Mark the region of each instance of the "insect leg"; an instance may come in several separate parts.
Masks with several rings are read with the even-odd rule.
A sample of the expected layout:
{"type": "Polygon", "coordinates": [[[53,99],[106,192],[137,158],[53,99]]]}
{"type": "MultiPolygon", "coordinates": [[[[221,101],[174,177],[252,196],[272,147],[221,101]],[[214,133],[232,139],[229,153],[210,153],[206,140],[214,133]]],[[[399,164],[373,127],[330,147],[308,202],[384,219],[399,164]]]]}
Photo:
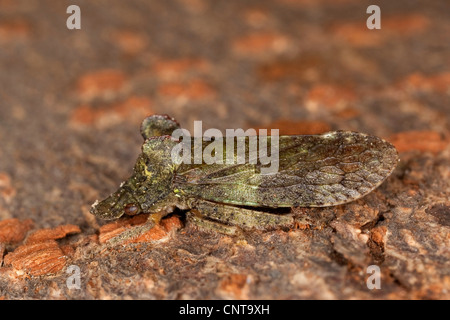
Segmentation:
{"type": "Polygon", "coordinates": [[[186,215],[188,223],[196,226],[201,229],[208,230],[224,234],[231,235],[236,235],[239,231],[237,227],[228,225],[218,222],[211,220],[204,216],[198,211],[198,210],[194,209],[189,211],[186,215]]]}
{"type": "Polygon", "coordinates": [[[244,229],[254,229],[266,230],[280,227],[290,227],[294,225],[294,219],[292,214],[275,214],[242,208],[201,200],[196,203],[195,208],[200,212],[203,217],[228,225],[238,226],[244,229]]]}
{"type": "Polygon", "coordinates": [[[121,243],[125,241],[133,239],[138,237],[145,233],[154,227],[159,223],[163,216],[164,216],[168,213],[162,212],[160,213],[156,213],[149,215],[147,221],[141,225],[135,226],[123,232],[111,239],[107,241],[107,244],[113,246],[121,243]]]}

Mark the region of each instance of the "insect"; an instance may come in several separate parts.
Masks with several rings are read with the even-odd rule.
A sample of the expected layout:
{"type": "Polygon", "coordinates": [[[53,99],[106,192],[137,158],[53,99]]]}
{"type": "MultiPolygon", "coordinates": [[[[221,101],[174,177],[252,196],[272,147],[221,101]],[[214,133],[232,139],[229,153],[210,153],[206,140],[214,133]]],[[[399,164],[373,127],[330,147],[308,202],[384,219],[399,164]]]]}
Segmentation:
{"type": "MultiPolygon", "coordinates": [[[[141,133],[144,139],[141,153],[138,157],[131,177],[120,185],[119,189],[101,202],[96,201],[91,208],[91,214],[104,219],[116,219],[124,215],[132,216],[142,213],[150,213],[148,223],[139,230],[130,231],[126,238],[150,228],[175,209],[188,210],[186,219],[198,226],[233,235],[240,228],[266,229],[293,225],[293,215],[285,210],[280,212],[274,212],[273,208],[308,207],[324,207],[342,204],[361,198],[379,186],[393,171],[398,161],[398,155],[394,146],[378,137],[355,132],[337,131],[314,135],[278,136],[278,171],[270,174],[262,174],[262,164],[258,162],[238,164],[175,163],[172,158],[172,149],[181,142],[170,135],[181,126],[169,116],[155,115],[147,118],[142,122],[141,133]]],[[[244,151],[250,158],[248,145],[244,151]]],[[[205,146],[211,142],[203,141],[201,145],[205,146]]],[[[236,139],[249,139],[249,137],[237,137],[236,139]]]]}

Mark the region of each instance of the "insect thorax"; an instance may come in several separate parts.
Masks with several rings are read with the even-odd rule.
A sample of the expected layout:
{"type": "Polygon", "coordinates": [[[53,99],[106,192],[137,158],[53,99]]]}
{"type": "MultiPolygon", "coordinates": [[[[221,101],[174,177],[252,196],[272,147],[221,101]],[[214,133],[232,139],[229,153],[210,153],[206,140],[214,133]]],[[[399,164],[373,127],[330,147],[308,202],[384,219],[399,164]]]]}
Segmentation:
{"type": "Polygon", "coordinates": [[[173,164],[170,153],[171,147],[174,142],[166,139],[148,139],[143,146],[143,151],[139,156],[135,164],[133,176],[126,181],[125,185],[133,190],[134,197],[140,206],[143,212],[148,212],[152,211],[153,207],[161,202],[165,202],[173,191],[172,185],[177,165],[173,164]]]}

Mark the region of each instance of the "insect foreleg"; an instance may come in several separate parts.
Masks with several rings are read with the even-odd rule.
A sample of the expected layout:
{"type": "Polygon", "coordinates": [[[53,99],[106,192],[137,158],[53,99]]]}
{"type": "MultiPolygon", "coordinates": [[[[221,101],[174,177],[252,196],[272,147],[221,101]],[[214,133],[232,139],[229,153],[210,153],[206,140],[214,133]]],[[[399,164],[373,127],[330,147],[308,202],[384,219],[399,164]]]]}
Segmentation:
{"type": "Polygon", "coordinates": [[[107,245],[115,245],[138,237],[145,233],[157,225],[160,221],[167,213],[162,211],[150,215],[145,223],[141,224],[142,225],[135,226],[123,232],[111,239],[107,241],[107,245]]]}

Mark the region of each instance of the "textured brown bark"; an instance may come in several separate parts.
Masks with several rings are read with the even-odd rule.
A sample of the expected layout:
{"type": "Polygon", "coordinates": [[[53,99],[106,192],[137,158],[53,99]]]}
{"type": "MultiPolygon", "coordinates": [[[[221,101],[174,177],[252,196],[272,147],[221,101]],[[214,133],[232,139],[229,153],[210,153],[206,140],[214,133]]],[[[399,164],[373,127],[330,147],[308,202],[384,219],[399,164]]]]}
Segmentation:
{"type": "Polygon", "coordinates": [[[366,29],[366,4],[359,1],[170,1],[110,0],[105,8],[104,2],[76,1],[82,10],[82,30],[66,29],[66,3],[47,0],[0,1],[0,299],[103,299],[107,298],[194,299],[216,298],[257,299],[450,299],[450,131],[450,48],[448,44],[450,17],[447,0],[428,2],[378,1],[382,14],[382,30],[366,29]],[[279,128],[281,134],[307,134],[330,130],[353,130],[377,135],[393,143],[399,151],[400,163],[388,180],[366,197],[350,204],[326,208],[296,208],[297,228],[291,230],[251,231],[235,237],[205,232],[185,223],[184,212],[177,212],[138,239],[111,247],[106,240],[144,221],[137,217],[111,222],[97,220],[88,212],[91,203],[110,194],[129,176],[142,143],[138,128],[145,115],[168,113],[191,131],[195,120],[203,120],[203,128],[279,128]],[[368,290],[366,283],[369,265],[379,265],[381,272],[381,289],[368,290]],[[66,284],[68,266],[77,265],[81,271],[81,290],[69,289],[66,284]]]}

